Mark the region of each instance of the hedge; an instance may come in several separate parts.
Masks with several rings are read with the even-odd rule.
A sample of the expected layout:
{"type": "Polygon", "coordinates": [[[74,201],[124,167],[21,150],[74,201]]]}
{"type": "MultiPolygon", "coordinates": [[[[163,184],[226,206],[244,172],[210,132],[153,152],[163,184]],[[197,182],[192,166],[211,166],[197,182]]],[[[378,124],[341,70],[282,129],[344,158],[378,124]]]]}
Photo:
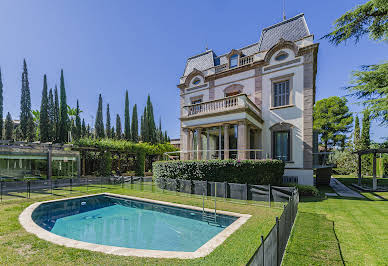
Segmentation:
{"type": "Polygon", "coordinates": [[[246,160],[241,161],[235,160],[206,160],[201,161],[158,161],[153,163],[153,173],[156,180],[160,178],[185,179],[188,180],[203,180],[219,182],[239,183],[258,184],[271,184],[276,185],[281,184],[285,163],[279,160],[258,160],[260,161],[246,160]]]}

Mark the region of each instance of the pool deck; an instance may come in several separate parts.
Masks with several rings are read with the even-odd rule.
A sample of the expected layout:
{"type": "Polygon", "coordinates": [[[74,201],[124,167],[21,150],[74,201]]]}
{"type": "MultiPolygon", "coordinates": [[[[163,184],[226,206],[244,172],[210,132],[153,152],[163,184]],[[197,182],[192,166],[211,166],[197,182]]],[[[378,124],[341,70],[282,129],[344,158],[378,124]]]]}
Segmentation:
{"type": "MultiPolygon", "coordinates": [[[[71,239],[60,236],[50,232],[44,229],[35,223],[32,218],[32,213],[37,207],[43,203],[49,202],[62,201],[77,198],[84,198],[97,195],[104,195],[136,200],[170,206],[182,208],[202,211],[202,208],[193,206],[148,199],[123,195],[108,193],[101,193],[91,195],[62,199],[34,203],[25,209],[19,216],[19,221],[26,231],[35,235],[40,238],[50,242],[68,247],[83,249],[115,255],[143,257],[162,258],[169,258],[192,259],[206,256],[212,252],[217,247],[223,243],[226,239],[249,219],[251,215],[218,210],[217,213],[236,217],[239,218],[203,245],[200,248],[193,252],[165,251],[128,248],[95,244],[71,239]]],[[[205,211],[210,212],[214,212],[214,209],[209,209],[205,208],[205,211]]]]}

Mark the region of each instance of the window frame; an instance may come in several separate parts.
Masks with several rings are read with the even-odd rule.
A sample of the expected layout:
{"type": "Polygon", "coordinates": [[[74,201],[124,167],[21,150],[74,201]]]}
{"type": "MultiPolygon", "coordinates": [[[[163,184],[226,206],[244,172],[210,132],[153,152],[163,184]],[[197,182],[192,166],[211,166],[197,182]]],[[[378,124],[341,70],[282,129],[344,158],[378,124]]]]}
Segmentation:
{"type": "Polygon", "coordinates": [[[229,58],[229,68],[235,68],[239,66],[239,54],[232,54],[229,58]],[[236,58],[236,65],[232,66],[232,59],[233,59],[236,58]]]}
{"type": "Polygon", "coordinates": [[[271,78],[271,97],[270,95],[271,101],[270,108],[273,109],[281,108],[290,107],[294,106],[294,96],[293,83],[293,79],[294,73],[292,73],[287,75],[271,78]],[[280,83],[287,82],[288,80],[288,85],[289,89],[288,94],[288,104],[280,105],[276,105],[275,107],[275,85],[280,83]]]}
{"type": "MultiPolygon", "coordinates": [[[[272,158],[275,159],[279,160],[280,159],[276,158],[276,134],[279,133],[287,133],[288,142],[287,145],[287,158],[284,160],[282,161],[287,162],[291,162],[292,155],[291,157],[292,150],[291,147],[292,147],[291,142],[292,144],[292,134],[291,129],[286,129],[288,130],[277,130],[272,132],[272,158]]],[[[282,160],[281,158],[280,160],[282,160]]]]}

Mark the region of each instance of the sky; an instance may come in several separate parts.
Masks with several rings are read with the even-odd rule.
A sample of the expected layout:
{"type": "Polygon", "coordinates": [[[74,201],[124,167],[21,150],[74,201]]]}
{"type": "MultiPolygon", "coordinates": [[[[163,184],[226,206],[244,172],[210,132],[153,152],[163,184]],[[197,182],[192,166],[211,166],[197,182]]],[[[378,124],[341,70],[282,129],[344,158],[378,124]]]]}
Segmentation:
{"type": "MultiPolygon", "coordinates": [[[[176,86],[183,73],[187,57],[206,51],[206,46],[220,55],[259,41],[261,30],[282,20],[282,0],[263,1],[195,0],[157,0],[153,1],[109,0],[1,0],[0,5],[0,64],[4,87],[4,113],[10,112],[14,119],[19,118],[20,108],[21,78],[23,58],[27,60],[31,93],[32,109],[39,109],[43,82],[43,74],[47,74],[49,88],[59,85],[60,69],[64,70],[68,104],[74,108],[78,98],[85,122],[94,125],[98,101],[98,93],[102,94],[104,105],[109,102],[114,126],[116,113],[123,119],[125,90],[129,90],[129,100],[131,108],[136,102],[140,116],[149,93],[154,107],[156,123],[161,119],[163,127],[172,138],[179,138],[179,91],[176,86]]],[[[373,42],[366,37],[356,44],[349,42],[345,45],[333,46],[320,37],[331,31],[334,20],[363,1],[337,0],[316,1],[304,0],[284,0],[287,19],[303,12],[310,30],[319,44],[316,100],[332,96],[344,96],[348,93],[342,88],[350,83],[351,71],[358,70],[363,65],[380,63],[388,57],[387,43],[373,42]]],[[[388,129],[372,122],[371,136],[374,141],[382,141],[381,137],[388,136],[388,129]]],[[[356,114],[362,110],[362,106],[356,104],[356,99],[349,99],[350,110],[356,114]]]]}

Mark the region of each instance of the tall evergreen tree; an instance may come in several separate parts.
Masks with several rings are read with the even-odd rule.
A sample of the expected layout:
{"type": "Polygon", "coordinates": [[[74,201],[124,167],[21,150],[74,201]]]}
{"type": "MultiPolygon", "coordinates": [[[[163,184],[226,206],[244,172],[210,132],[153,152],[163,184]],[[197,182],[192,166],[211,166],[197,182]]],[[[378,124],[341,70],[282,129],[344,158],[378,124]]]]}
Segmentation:
{"type": "Polygon", "coordinates": [[[113,126],[111,129],[111,138],[114,139],[116,138],[115,132],[115,128],[113,126]]]}
{"type": "Polygon", "coordinates": [[[60,110],[59,131],[59,142],[63,143],[67,142],[68,136],[69,124],[69,120],[67,110],[67,105],[66,92],[65,88],[63,70],[61,70],[60,87],[60,110]]]}
{"type": "Polygon", "coordinates": [[[144,107],[143,115],[141,117],[141,138],[143,142],[147,142],[148,140],[148,138],[146,126],[146,107],[144,107]]]}
{"type": "Polygon", "coordinates": [[[33,129],[34,129],[32,113],[31,112],[31,101],[29,84],[27,67],[25,59],[24,58],[23,65],[22,81],[21,102],[20,124],[21,134],[22,132],[22,137],[24,140],[33,141],[34,135],[33,129]]]}
{"type": "Polygon", "coordinates": [[[82,127],[81,123],[80,114],[79,102],[77,99],[76,116],[75,122],[76,126],[75,124],[76,129],[75,131],[76,135],[76,139],[78,139],[82,137],[82,127]]]}
{"type": "Polygon", "coordinates": [[[360,147],[360,129],[359,118],[357,115],[355,119],[354,136],[354,146],[355,150],[358,150],[360,147]]]}
{"type": "Polygon", "coordinates": [[[147,110],[146,115],[147,113],[146,120],[147,127],[148,133],[147,131],[149,140],[147,140],[153,144],[155,144],[157,141],[157,135],[155,123],[153,110],[153,106],[150,97],[150,95],[148,95],[147,102],[147,110]]]}
{"type": "Polygon", "coordinates": [[[2,81],[1,68],[0,69],[0,139],[4,138],[3,137],[3,85],[2,81]]]}
{"type": "Polygon", "coordinates": [[[87,136],[86,130],[86,126],[85,121],[86,120],[82,119],[82,124],[81,137],[83,138],[87,136]]]}
{"type": "Polygon", "coordinates": [[[14,124],[10,113],[8,112],[6,117],[5,126],[5,136],[4,136],[6,140],[12,140],[13,138],[13,132],[14,124]]]}
{"type": "Polygon", "coordinates": [[[163,143],[165,142],[163,133],[162,128],[161,121],[161,117],[159,120],[159,126],[157,134],[158,134],[158,141],[159,143],[163,143]]]}
{"type": "Polygon", "coordinates": [[[110,111],[109,104],[107,104],[106,122],[106,134],[107,138],[112,138],[111,123],[110,111]]]}
{"type": "Polygon", "coordinates": [[[49,141],[53,141],[55,138],[55,132],[54,128],[55,126],[55,108],[54,101],[53,90],[51,89],[49,90],[48,103],[48,108],[49,126],[49,141]]]}
{"type": "Polygon", "coordinates": [[[165,142],[170,142],[170,137],[169,139],[168,135],[166,130],[164,134],[165,142]]]}
{"type": "Polygon", "coordinates": [[[53,121],[54,139],[56,141],[58,141],[60,137],[59,135],[60,123],[60,117],[59,102],[57,86],[55,86],[54,97],[54,123],[53,121]]]}
{"type": "Polygon", "coordinates": [[[49,122],[48,103],[48,96],[47,79],[46,75],[44,75],[43,84],[42,96],[40,110],[39,128],[40,132],[40,141],[44,143],[44,142],[48,142],[50,139],[50,126],[49,122]]]}
{"type": "Polygon", "coordinates": [[[95,128],[96,138],[100,138],[98,139],[104,138],[104,130],[103,115],[102,98],[101,94],[99,94],[98,108],[97,111],[95,124],[95,128]]]}
{"type": "Polygon", "coordinates": [[[131,131],[132,139],[133,142],[137,142],[139,141],[138,130],[138,118],[137,109],[137,105],[135,104],[133,108],[132,117],[131,131]]]}
{"type": "Polygon", "coordinates": [[[124,136],[126,140],[131,140],[130,123],[129,105],[128,92],[129,91],[126,91],[125,100],[125,113],[124,136]]]}
{"type": "Polygon", "coordinates": [[[370,113],[369,109],[365,109],[363,113],[362,127],[361,138],[361,144],[360,142],[361,149],[369,149],[370,147],[370,113]]]}
{"type": "Polygon", "coordinates": [[[117,114],[116,117],[116,139],[121,139],[122,133],[121,124],[121,120],[119,114],[117,114]]]}
{"type": "Polygon", "coordinates": [[[86,136],[89,137],[91,136],[91,129],[89,123],[86,128],[86,136]]]}

